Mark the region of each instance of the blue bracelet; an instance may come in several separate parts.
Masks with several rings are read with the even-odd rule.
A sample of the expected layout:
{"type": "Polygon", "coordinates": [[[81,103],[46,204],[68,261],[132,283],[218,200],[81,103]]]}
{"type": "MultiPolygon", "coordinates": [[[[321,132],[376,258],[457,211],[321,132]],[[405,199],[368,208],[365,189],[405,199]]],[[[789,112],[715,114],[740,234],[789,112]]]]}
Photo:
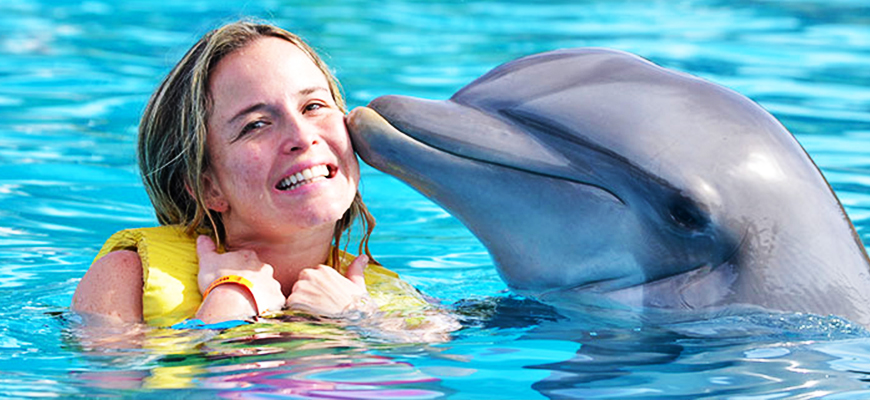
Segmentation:
{"type": "Polygon", "coordinates": [[[178,330],[187,329],[193,329],[204,330],[202,329],[220,330],[227,329],[243,325],[249,324],[249,321],[239,320],[231,320],[210,324],[205,324],[201,319],[189,319],[173,325],[169,328],[178,330]]]}

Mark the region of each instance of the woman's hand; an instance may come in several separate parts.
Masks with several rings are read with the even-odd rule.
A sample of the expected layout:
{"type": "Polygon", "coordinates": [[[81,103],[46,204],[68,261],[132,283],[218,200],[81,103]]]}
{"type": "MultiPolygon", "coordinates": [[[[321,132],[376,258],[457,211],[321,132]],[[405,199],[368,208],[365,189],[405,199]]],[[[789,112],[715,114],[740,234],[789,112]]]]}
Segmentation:
{"type": "Polygon", "coordinates": [[[217,253],[214,241],[209,236],[199,236],[197,240],[197,252],[199,260],[198,287],[202,294],[213,281],[224,276],[237,275],[245,278],[251,282],[253,286],[251,290],[259,310],[254,310],[250,297],[246,290],[234,284],[226,284],[215,287],[208,295],[197,313],[197,317],[208,323],[253,316],[258,312],[282,310],[285,301],[280,284],[273,276],[273,267],[260,261],[255,252],[248,250],[233,251],[222,254],[217,253]]]}
{"type": "Polygon", "coordinates": [[[368,264],[368,256],[362,255],[355,259],[347,269],[346,276],[342,276],[339,272],[332,268],[322,265],[301,271],[289,297],[286,302],[286,307],[315,314],[332,317],[345,316],[350,313],[357,313],[370,314],[377,311],[377,306],[368,294],[364,278],[364,271],[368,264]]]}

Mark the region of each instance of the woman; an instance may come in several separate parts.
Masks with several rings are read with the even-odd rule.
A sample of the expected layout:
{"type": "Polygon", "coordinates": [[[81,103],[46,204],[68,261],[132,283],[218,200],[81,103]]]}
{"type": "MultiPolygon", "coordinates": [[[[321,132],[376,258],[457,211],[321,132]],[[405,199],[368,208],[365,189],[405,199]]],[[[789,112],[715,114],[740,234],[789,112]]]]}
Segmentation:
{"type": "Polygon", "coordinates": [[[419,294],[390,271],[370,262],[367,240],[375,223],[358,194],[359,169],[344,122],[345,107],[337,82],[321,59],[299,37],[272,26],[239,21],[210,32],[192,47],[155,92],[145,110],[139,129],[139,162],[144,183],[162,227],[119,232],[109,240],[79,284],[72,301],[72,310],[121,322],[143,322],[164,327],[194,318],[207,324],[243,319],[288,308],[325,316],[366,316],[378,311],[398,312],[428,307],[419,294]],[[342,237],[356,218],[361,219],[365,233],[355,259],[338,250],[342,237]]]}

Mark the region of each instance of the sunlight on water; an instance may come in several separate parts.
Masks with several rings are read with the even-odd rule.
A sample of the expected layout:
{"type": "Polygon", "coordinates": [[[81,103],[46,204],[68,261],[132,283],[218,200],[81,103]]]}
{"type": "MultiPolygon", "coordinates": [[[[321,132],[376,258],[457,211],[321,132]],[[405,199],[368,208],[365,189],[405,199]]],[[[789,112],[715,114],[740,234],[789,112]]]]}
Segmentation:
{"type": "Polygon", "coordinates": [[[497,65],[521,56],[564,47],[601,46],[633,52],[662,65],[725,85],[759,102],[793,132],[829,180],[866,245],[870,243],[870,37],[870,8],[865,1],[556,1],[543,4],[500,1],[430,2],[426,1],[344,2],[263,1],[238,3],[200,0],[182,2],[5,0],[0,7],[0,306],[0,397],[263,398],[399,398],[403,399],[548,398],[867,398],[870,369],[870,340],[864,330],[837,318],[796,315],[724,316],[710,321],[659,328],[614,327],[592,317],[570,321],[549,307],[509,295],[483,246],[451,215],[398,181],[364,165],[362,191],[378,223],[371,245],[376,258],[424,292],[457,309],[465,327],[445,343],[418,343],[389,339],[356,327],[336,327],[327,320],[315,334],[281,325],[246,327],[224,332],[180,331],[88,332],[67,308],[76,285],[105,239],[116,230],[157,224],[137,174],[135,138],[139,116],[153,88],[200,34],[217,24],[247,15],[266,19],[304,36],[322,53],[341,81],[350,106],[359,106],[382,94],[401,94],[441,100],[497,65]]]}

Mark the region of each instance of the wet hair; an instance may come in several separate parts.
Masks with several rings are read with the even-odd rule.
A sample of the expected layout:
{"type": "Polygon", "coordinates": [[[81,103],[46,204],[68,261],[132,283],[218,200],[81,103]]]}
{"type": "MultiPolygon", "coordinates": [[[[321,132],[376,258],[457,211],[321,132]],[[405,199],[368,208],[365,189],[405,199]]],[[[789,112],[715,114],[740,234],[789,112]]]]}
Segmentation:
{"type": "MultiPolygon", "coordinates": [[[[222,26],[207,33],[191,48],[169,73],[150,98],[140,121],[138,143],[138,161],[145,188],[155,210],[158,221],[163,225],[183,225],[190,236],[196,233],[211,235],[219,244],[227,239],[220,214],[208,209],[204,198],[203,176],[210,166],[207,148],[207,124],[212,104],[209,87],[211,73],[223,58],[261,38],[273,37],[286,40],[295,45],[309,57],[326,77],[333,100],[342,112],[346,112],[346,106],[337,80],[317,53],[298,36],[275,26],[248,21],[239,21],[222,26]]],[[[335,269],[340,263],[339,248],[342,236],[349,231],[354,220],[358,219],[364,232],[358,251],[372,257],[368,247],[368,241],[375,224],[358,190],[352,204],[335,226],[333,236],[332,265],[335,269]]]]}

